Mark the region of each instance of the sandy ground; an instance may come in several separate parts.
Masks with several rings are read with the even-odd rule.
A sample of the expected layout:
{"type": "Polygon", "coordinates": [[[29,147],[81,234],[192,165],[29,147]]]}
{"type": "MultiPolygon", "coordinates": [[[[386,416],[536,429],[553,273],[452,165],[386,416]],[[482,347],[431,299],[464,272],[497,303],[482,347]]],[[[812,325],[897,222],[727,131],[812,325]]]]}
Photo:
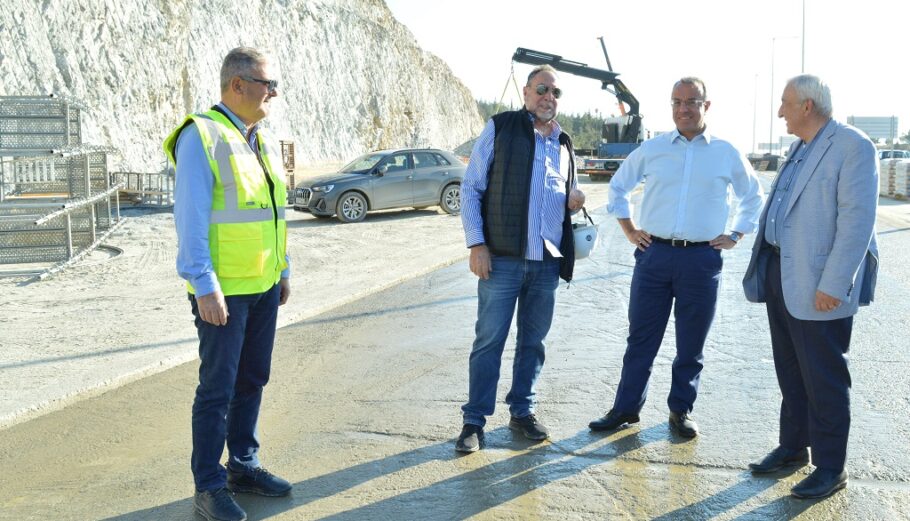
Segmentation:
{"type": "MultiPolygon", "coordinates": [[[[0,278],[0,368],[0,429],[58,409],[78,398],[82,399],[196,358],[197,341],[184,286],[175,273],[176,237],[171,210],[126,209],[122,213],[126,220],[105,243],[123,251],[118,256],[103,248],[45,281],[29,283],[27,277],[0,278]]],[[[292,261],[292,297],[279,313],[279,326],[285,326],[466,258],[460,218],[434,208],[371,213],[364,222],[346,225],[334,220],[320,220],[289,209],[289,244],[292,261]]],[[[590,183],[585,175],[580,177],[590,210],[605,204],[608,183],[590,183]]],[[[323,167],[300,174],[297,180],[326,171],[323,167]]]]}

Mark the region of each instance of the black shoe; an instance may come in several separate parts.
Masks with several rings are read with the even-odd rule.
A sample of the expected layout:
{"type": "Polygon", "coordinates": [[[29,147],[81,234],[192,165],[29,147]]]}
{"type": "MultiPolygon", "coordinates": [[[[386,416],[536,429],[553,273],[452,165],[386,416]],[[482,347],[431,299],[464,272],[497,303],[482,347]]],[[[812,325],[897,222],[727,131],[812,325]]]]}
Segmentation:
{"type": "Polygon", "coordinates": [[[233,469],[230,465],[227,465],[227,488],[231,491],[237,493],[251,493],[271,497],[278,497],[287,495],[292,489],[291,484],[287,481],[274,475],[265,469],[261,467],[253,469],[245,468],[238,470],[233,469]]]}
{"type": "Polygon", "coordinates": [[[640,418],[638,414],[621,413],[612,409],[604,416],[589,423],[590,430],[595,431],[611,431],[626,423],[631,424],[640,422],[640,418]]]}
{"type": "Polygon", "coordinates": [[[791,495],[798,498],[821,498],[826,497],[841,489],[845,488],[847,484],[847,474],[845,470],[840,471],[820,468],[817,469],[791,489],[791,495]]]}
{"type": "Polygon", "coordinates": [[[670,427],[683,437],[692,438],[696,437],[698,433],[698,427],[696,423],[689,415],[689,413],[685,412],[679,413],[670,411],[669,422],[670,427]]]}
{"type": "Polygon", "coordinates": [[[469,424],[464,424],[463,428],[456,441],[455,450],[464,453],[470,453],[475,452],[484,447],[484,435],[483,428],[477,425],[469,424]]]}
{"type": "Polygon", "coordinates": [[[809,463],[809,454],[807,448],[797,449],[791,449],[780,446],[778,446],[765,456],[761,461],[747,465],[753,474],[761,474],[774,472],[785,467],[794,466],[801,467],[809,463]]]}
{"type": "Polygon", "coordinates": [[[539,441],[546,440],[549,436],[548,429],[536,419],[535,415],[531,414],[522,418],[511,417],[509,424],[509,429],[520,432],[526,438],[530,440],[539,441]]]}
{"type": "Polygon", "coordinates": [[[230,491],[226,488],[222,488],[212,491],[196,491],[194,498],[194,509],[207,520],[212,521],[247,521],[247,516],[234,499],[230,491]]]}

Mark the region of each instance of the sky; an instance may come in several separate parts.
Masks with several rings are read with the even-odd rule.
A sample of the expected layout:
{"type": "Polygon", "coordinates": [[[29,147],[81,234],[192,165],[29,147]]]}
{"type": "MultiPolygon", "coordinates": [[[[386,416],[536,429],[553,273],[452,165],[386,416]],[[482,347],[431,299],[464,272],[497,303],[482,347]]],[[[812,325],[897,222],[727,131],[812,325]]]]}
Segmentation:
{"type": "MultiPolygon", "coordinates": [[[[531,66],[510,61],[517,47],[552,53],[599,69],[608,69],[597,37],[603,36],[613,69],[640,102],[644,126],[653,131],[673,130],[669,101],[673,83],[682,76],[698,76],[705,81],[711,106],[706,117],[711,133],[732,142],[742,153],[760,151],[760,143],[777,142],[787,131],[777,112],[786,79],[803,72],[819,75],[831,87],[835,119],[846,122],[848,116],[898,117],[899,135],[908,133],[910,123],[910,0],[692,0],[683,3],[664,0],[619,1],[613,0],[435,0],[385,0],[396,19],[411,31],[421,48],[440,57],[478,99],[520,106],[521,100],[509,79],[513,69],[519,86],[523,85],[531,66]],[[805,28],[803,32],[803,3],[805,7],[805,28]]],[[[559,80],[564,92],[559,108],[562,113],[599,112],[602,116],[619,115],[614,96],[602,90],[598,81],[561,73],[559,80]]]]}

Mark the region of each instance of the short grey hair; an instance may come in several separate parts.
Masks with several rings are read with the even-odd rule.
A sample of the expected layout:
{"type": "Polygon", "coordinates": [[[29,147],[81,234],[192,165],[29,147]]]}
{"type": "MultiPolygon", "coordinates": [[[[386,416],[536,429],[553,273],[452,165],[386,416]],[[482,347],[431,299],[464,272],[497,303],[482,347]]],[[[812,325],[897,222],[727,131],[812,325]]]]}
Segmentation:
{"type": "Polygon", "coordinates": [[[800,102],[812,99],[815,113],[826,118],[830,118],[833,112],[833,108],[831,94],[829,86],[817,76],[809,74],[802,74],[791,78],[786,85],[792,85],[798,97],[800,102]]]}
{"type": "Polygon", "coordinates": [[[227,91],[229,87],[231,79],[236,76],[242,76],[249,75],[256,66],[269,62],[267,56],[254,48],[241,46],[233,49],[226,55],[223,61],[220,73],[220,84],[222,93],[227,91]]]}
{"type": "Polygon", "coordinates": [[[532,79],[538,74],[542,72],[549,72],[555,75],[557,75],[556,69],[550,65],[544,64],[536,67],[532,69],[528,76],[526,85],[530,85],[532,79]]]}
{"type": "Polygon", "coordinates": [[[674,89],[681,84],[687,84],[692,85],[699,89],[701,93],[703,99],[707,100],[707,94],[706,87],[704,81],[697,77],[693,76],[687,76],[679,79],[674,85],[674,89]]]}

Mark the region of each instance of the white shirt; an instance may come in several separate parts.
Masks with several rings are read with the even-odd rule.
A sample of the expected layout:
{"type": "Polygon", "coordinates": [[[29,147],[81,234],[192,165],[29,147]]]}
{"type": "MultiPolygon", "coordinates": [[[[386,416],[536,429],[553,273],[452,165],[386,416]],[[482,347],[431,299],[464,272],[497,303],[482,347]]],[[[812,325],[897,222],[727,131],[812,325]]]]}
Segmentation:
{"type": "Polygon", "coordinates": [[[675,130],[645,142],[625,159],[610,183],[608,209],[616,218],[631,218],[630,194],[640,182],[644,181],[644,193],[642,198],[639,227],[650,234],[667,239],[684,239],[690,241],[709,241],[724,233],[730,210],[731,189],[738,202],[731,229],[748,234],[757,228],[763,202],[763,193],[757,177],[748,161],[728,142],[712,136],[706,131],[690,141],[675,130]]]}

